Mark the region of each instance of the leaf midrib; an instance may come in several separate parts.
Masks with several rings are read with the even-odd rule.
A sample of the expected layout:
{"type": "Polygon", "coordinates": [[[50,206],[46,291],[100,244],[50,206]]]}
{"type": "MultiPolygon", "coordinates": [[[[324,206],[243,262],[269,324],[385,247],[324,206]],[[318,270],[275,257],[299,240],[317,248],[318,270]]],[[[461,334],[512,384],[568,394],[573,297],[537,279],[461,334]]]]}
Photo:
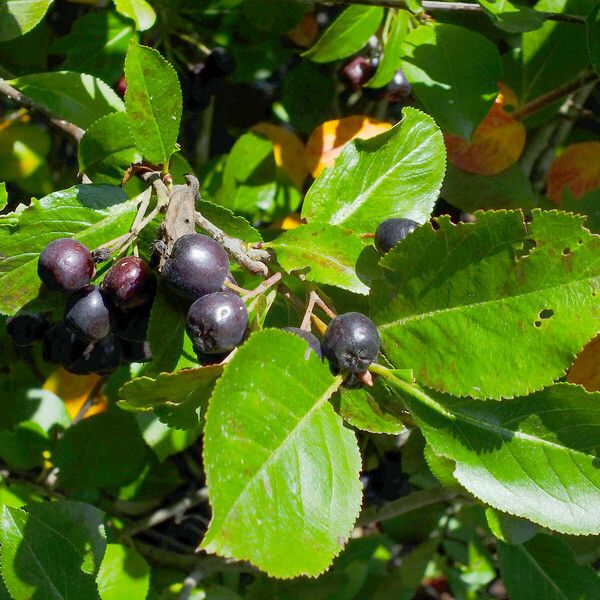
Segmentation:
{"type": "Polygon", "coordinates": [[[566,596],[565,596],[560,588],[532,555],[526,549],[523,545],[518,545],[514,546],[523,554],[524,554],[526,559],[528,558],[530,562],[538,572],[542,575],[543,579],[547,581],[551,584],[552,588],[559,593],[560,597],[566,600],[570,599],[566,596]]]}
{"type": "MultiPolygon", "coordinates": [[[[340,387],[341,379],[339,376],[334,379],[332,383],[315,402],[290,431],[276,448],[272,452],[258,469],[249,479],[240,492],[234,500],[226,514],[220,521],[219,529],[222,529],[229,519],[230,516],[248,489],[259,480],[262,474],[284,450],[291,438],[301,429],[314,413],[324,405],[335,391],[340,387]]],[[[214,533],[209,543],[218,535],[214,533]]],[[[206,539],[202,546],[206,546],[206,539]]]]}

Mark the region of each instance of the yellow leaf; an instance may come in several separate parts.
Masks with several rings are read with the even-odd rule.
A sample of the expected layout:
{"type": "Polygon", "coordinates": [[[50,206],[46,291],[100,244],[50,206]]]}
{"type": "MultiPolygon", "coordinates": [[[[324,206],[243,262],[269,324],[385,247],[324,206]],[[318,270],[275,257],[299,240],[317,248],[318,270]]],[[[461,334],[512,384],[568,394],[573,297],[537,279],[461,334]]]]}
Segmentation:
{"type": "Polygon", "coordinates": [[[306,164],[313,177],[317,177],[324,168],[332,166],[346,144],[355,138],[367,139],[380,134],[392,127],[390,123],[379,121],[363,115],[357,115],[337,120],[327,121],[315,129],[310,136],[306,146],[306,164]]]}
{"type": "Polygon", "coordinates": [[[575,198],[580,198],[587,192],[600,186],[600,142],[584,142],[569,145],[563,151],[553,162],[548,172],[546,194],[555,204],[560,204],[562,197],[563,190],[565,186],[575,198]]]}
{"type": "Polygon", "coordinates": [[[567,376],[567,382],[579,384],[591,392],[596,391],[600,391],[600,335],[588,343],[576,358],[567,376]]]}

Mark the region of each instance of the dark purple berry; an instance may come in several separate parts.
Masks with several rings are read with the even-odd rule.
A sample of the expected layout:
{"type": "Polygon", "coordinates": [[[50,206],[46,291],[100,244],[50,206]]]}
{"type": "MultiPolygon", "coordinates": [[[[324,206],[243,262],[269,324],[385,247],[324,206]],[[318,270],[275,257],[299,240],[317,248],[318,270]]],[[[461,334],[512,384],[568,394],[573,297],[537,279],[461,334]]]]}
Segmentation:
{"type": "Polygon", "coordinates": [[[87,345],[84,351],[77,356],[75,360],[65,367],[69,371],[74,374],[89,374],[93,373],[102,374],[109,374],[119,367],[121,363],[121,346],[120,342],[116,336],[111,334],[94,344],[87,345]]]}
{"type": "Polygon", "coordinates": [[[133,341],[121,340],[121,352],[122,354],[121,359],[124,364],[148,362],[152,360],[152,354],[149,342],[147,341],[133,341]]]}
{"type": "Polygon", "coordinates": [[[129,310],[147,304],[152,301],[156,293],[156,278],[149,266],[140,258],[133,256],[127,256],[117,261],[106,274],[101,285],[102,291],[108,296],[115,306],[123,310],[129,310]]]}
{"type": "Polygon", "coordinates": [[[17,346],[29,346],[42,339],[48,330],[49,324],[45,316],[38,314],[34,314],[22,313],[7,319],[6,324],[7,332],[17,346]]]}
{"type": "Polygon", "coordinates": [[[336,316],[330,323],[326,331],[322,345],[323,353],[329,360],[333,368],[338,372],[357,373],[363,373],[376,358],[379,352],[380,340],[376,326],[370,319],[361,313],[351,312],[336,316]]]}
{"type": "Polygon", "coordinates": [[[92,285],[88,285],[70,296],[67,302],[64,315],[64,321],[69,330],[83,340],[89,342],[96,342],[108,336],[111,330],[111,321],[110,304],[98,287],[92,285]]]}
{"type": "Polygon", "coordinates": [[[188,234],[179,238],[175,243],[170,257],[165,263],[163,271],[164,280],[170,289],[182,297],[193,301],[207,294],[221,290],[226,277],[229,273],[229,262],[227,254],[220,244],[208,237],[200,234],[188,234]]]}
{"type": "Polygon", "coordinates": [[[142,341],[146,340],[150,316],[150,306],[144,306],[137,309],[125,312],[117,311],[112,311],[112,330],[117,336],[123,340],[132,341],[142,341]]]}
{"type": "Polygon", "coordinates": [[[398,69],[394,75],[393,79],[390,81],[384,89],[383,98],[384,99],[390,102],[403,102],[412,93],[412,88],[405,75],[402,69],[398,69]]]}
{"type": "Polygon", "coordinates": [[[419,226],[419,223],[410,219],[402,218],[391,218],[382,222],[377,228],[375,235],[375,246],[378,251],[382,253],[386,253],[394,247],[398,243],[404,239],[419,226]]]}
{"type": "Polygon", "coordinates": [[[321,344],[316,336],[310,332],[294,327],[284,327],[283,330],[293,334],[303,339],[308,343],[308,348],[305,357],[307,359],[311,350],[317,355],[320,360],[323,356],[321,344]]]}
{"type": "Polygon", "coordinates": [[[217,78],[227,76],[233,73],[235,69],[235,61],[231,54],[226,49],[221,47],[217,47],[212,50],[205,60],[202,72],[202,76],[206,78],[217,78]]]}
{"type": "Polygon", "coordinates": [[[51,290],[69,293],[77,290],[88,284],[95,274],[95,263],[89,250],[77,240],[66,238],[62,238],[50,242],[44,249],[40,255],[38,263],[38,275],[44,284],[51,290]]]}
{"type": "Polygon", "coordinates": [[[358,56],[344,65],[341,70],[340,73],[343,79],[355,90],[362,88],[366,82],[370,79],[374,72],[374,66],[372,61],[367,58],[362,56],[358,56]]]}
{"type": "Polygon", "coordinates": [[[48,363],[52,365],[59,365],[65,367],[69,366],[85,349],[87,344],[79,339],[67,328],[63,322],[54,325],[49,329],[44,337],[42,344],[42,351],[43,359],[48,363]]]}
{"type": "Polygon", "coordinates": [[[197,353],[202,354],[217,354],[229,351],[236,347],[242,340],[245,334],[248,323],[248,313],[245,305],[239,296],[230,292],[214,292],[195,301],[190,307],[187,318],[187,330],[197,353]]]}

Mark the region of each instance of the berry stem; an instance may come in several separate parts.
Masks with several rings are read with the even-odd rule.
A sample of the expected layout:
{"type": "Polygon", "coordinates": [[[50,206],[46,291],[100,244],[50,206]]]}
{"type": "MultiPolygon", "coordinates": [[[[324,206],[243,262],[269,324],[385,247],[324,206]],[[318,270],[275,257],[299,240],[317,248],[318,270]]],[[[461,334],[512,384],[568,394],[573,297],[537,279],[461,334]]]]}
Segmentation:
{"type": "Polygon", "coordinates": [[[71,426],[75,425],[82,420],[90,409],[94,405],[101,394],[106,384],[106,377],[100,377],[89,393],[85,401],[72,421],[71,426]]]}
{"type": "Polygon", "coordinates": [[[253,290],[249,292],[242,296],[242,300],[246,302],[257,296],[279,282],[282,278],[282,274],[278,272],[272,275],[268,278],[262,282],[253,290]]]}

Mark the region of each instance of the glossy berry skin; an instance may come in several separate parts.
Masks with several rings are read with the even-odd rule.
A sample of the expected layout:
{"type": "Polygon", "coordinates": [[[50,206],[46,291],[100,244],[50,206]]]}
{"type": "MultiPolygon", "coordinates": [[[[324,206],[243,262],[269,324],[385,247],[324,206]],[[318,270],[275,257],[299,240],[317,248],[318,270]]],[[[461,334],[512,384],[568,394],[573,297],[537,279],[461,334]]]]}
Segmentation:
{"type": "Polygon", "coordinates": [[[355,312],[350,312],[335,317],[330,323],[325,334],[322,346],[324,355],[328,358],[335,371],[350,373],[363,373],[376,358],[379,352],[380,340],[377,328],[371,320],[363,314],[355,312]]]}
{"type": "Polygon", "coordinates": [[[402,69],[398,69],[393,78],[384,89],[383,98],[389,102],[403,102],[412,93],[412,88],[405,75],[402,69]]]}
{"type": "Polygon", "coordinates": [[[31,314],[23,313],[7,319],[6,324],[7,332],[13,341],[17,346],[29,346],[43,338],[49,327],[49,324],[45,316],[38,314],[31,314]]]}
{"type": "Polygon", "coordinates": [[[66,370],[74,374],[89,374],[93,373],[102,374],[109,374],[119,367],[121,363],[121,346],[120,342],[116,336],[111,334],[94,344],[88,345],[82,353],[78,355],[72,363],[65,366],[66,370]]]}
{"type": "Polygon", "coordinates": [[[65,367],[69,366],[78,356],[82,354],[86,347],[86,343],[80,340],[67,328],[62,321],[50,327],[43,339],[42,344],[42,355],[45,362],[52,365],[59,365],[65,367]]]}
{"type": "Polygon", "coordinates": [[[235,69],[235,61],[231,54],[226,49],[221,47],[217,47],[212,50],[205,60],[202,74],[204,78],[215,78],[227,76],[233,73],[235,69]]]}
{"type": "Polygon", "coordinates": [[[378,251],[382,253],[386,253],[418,227],[420,224],[410,219],[402,218],[391,218],[382,222],[378,227],[375,234],[375,246],[378,251]]]}
{"type": "Polygon", "coordinates": [[[245,304],[238,295],[228,292],[214,292],[195,301],[190,307],[187,318],[187,330],[195,349],[198,354],[217,354],[227,352],[236,347],[242,340],[245,334],[248,323],[248,314],[245,304]]]}
{"type": "Polygon", "coordinates": [[[193,301],[207,294],[221,290],[224,282],[229,272],[229,262],[227,254],[220,244],[208,237],[200,234],[188,234],[179,238],[175,243],[170,257],[165,263],[163,271],[163,278],[168,287],[180,296],[193,301]]]}
{"type": "Polygon", "coordinates": [[[108,336],[111,330],[111,315],[109,302],[99,288],[90,284],[69,297],[65,310],[64,317],[65,324],[70,331],[83,340],[89,342],[96,342],[108,336]]]}
{"type": "Polygon", "coordinates": [[[81,288],[89,283],[95,274],[95,264],[90,251],[78,241],[70,238],[62,238],[50,242],[44,249],[40,255],[38,263],[38,275],[44,284],[51,290],[66,293],[71,293],[81,288]]]}
{"type": "Polygon", "coordinates": [[[127,256],[117,261],[106,274],[101,285],[101,290],[108,296],[115,306],[123,310],[127,310],[142,306],[151,302],[156,294],[156,278],[149,266],[140,258],[133,256],[127,256]]]}
{"type": "Polygon", "coordinates": [[[311,350],[317,355],[319,359],[323,359],[323,354],[321,344],[317,337],[310,332],[294,327],[284,327],[283,330],[293,334],[303,339],[307,342],[309,347],[305,355],[306,360],[308,357],[311,350]]]}
{"type": "Polygon", "coordinates": [[[359,56],[350,61],[343,66],[340,72],[341,77],[355,90],[360,89],[369,80],[373,73],[374,69],[372,61],[363,56],[359,56]]]}

